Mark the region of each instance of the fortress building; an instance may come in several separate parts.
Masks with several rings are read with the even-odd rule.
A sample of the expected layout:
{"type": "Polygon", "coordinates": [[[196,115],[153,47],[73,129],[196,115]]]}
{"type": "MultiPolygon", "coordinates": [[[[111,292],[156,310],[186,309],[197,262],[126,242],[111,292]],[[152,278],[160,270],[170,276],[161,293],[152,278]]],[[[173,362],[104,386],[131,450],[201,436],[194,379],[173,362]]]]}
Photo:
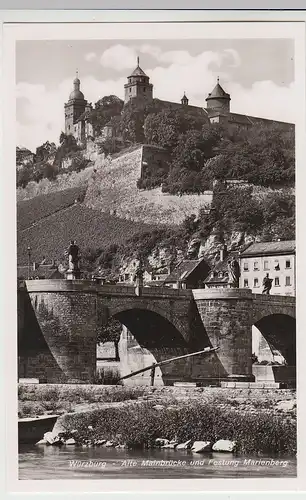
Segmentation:
{"type": "MultiPolygon", "coordinates": [[[[188,109],[188,113],[193,113],[199,115],[209,123],[213,124],[217,123],[228,126],[237,126],[247,128],[260,125],[278,124],[288,130],[294,128],[294,124],[241,114],[233,113],[230,108],[231,96],[221,87],[218,76],[217,82],[214,88],[206,97],[206,107],[194,106],[189,104],[189,100],[184,91],[184,93],[180,103],[161,100],[154,98],[156,109],[170,108],[173,109],[188,109]]],[[[77,141],[81,142],[90,136],[94,135],[93,128],[88,117],[93,106],[85,100],[84,95],[80,90],[80,81],[77,75],[73,82],[74,88],[69,97],[68,101],[65,105],[65,133],[74,135],[77,141]]],[[[144,108],[148,104],[153,101],[153,86],[148,75],[140,68],[138,56],[137,61],[137,65],[133,72],[127,77],[127,82],[124,86],[124,104],[126,105],[131,102],[140,108],[144,108]]],[[[108,138],[113,136],[109,126],[107,133],[108,138]]]]}
{"type": "Polygon", "coordinates": [[[137,66],[128,78],[128,82],[124,85],[124,89],[125,93],[124,100],[125,104],[131,100],[136,98],[139,102],[147,103],[153,99],[153,85],[149,81],[150,79],[140,67],[139,64],[139,57],[137,57],[137,66]]]}
{"type": "Polygon", "coordinates": [[[77,73],[75,78],[73,82],[73,91],[70,93],[68,102],[64,104],[65,114],[65,131],[66,135],[73,135],[78,141],[82,141],[87,137],[94,134],[90,122],[86,118],[92,109],[92,104],[85,100],[84,95],[80,90],[80,80],[77,73]]]}

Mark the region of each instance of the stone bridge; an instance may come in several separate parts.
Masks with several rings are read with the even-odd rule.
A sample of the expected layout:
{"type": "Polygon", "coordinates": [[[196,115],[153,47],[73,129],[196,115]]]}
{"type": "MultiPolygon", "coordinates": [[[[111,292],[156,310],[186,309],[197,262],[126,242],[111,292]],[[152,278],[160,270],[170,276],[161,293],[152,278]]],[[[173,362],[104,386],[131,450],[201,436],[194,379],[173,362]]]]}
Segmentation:
{"type": "Polygon", "coordinates": [[[208,355],[201,355],[174,362],[163,367],[162,376],[164,384],[171,384],[176,381],[190,381],[209,384],[225,380],[252,381],[252,325],[256,325],[268,342],[280,350],[289,365],[295,365],[295,298],[286,296],[270,296],[256,295],[246,289],[207,289],[185,290],[156,287],[138,289],[130,286],[112,285],[103,285],[83,280],[29,280],[18,291],[18,339],[19,377],[34,377],[46,382],[92,382],[95,376],[96,364],[96,341],[99,329],[113,316],[127,327],[142,348],[150,352],[157,361],[200,350],[207,346],[220,346],[219,352],[208,355]]]}

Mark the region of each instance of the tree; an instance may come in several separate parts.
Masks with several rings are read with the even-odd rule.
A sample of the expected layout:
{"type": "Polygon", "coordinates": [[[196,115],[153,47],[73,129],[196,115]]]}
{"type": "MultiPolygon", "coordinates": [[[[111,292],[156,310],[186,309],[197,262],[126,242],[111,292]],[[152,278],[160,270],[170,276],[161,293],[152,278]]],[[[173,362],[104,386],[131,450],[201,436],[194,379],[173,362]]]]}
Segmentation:
{"type": "Polygon", "coordinates": [[[190,114],[186,109],[172,109],[169,107],[156,113],[151,113],[146,116],[144,123],[144,134],[146,141],[150,144],[154,144],[169,149],[171,152],[176,146],[178,141],[178,137],[189,130],[201,130],[207,119],[203,116],[190,114]]]}
{"type": "Polygon", "coordinates": [[[144,110],[140,108],[133,101],[129,101],[124,107],[121,116],[119,128],[121,134],[124,140],[134,143],[140,142],[144,142],[144,135],[143,131],[144,121],[144,110]]]}
{"type": "Polygon", "coordinates": [[[182,193],[200,193],[209,188],[212,178],[210,171],[205,167],[205,163],[214,153],[214,148],[219,138],[214,128],[211,129],[205,125],[200,131],[194,130],[190,130],[180,135],[177,140],[177,144],[173,151],[172,157],[172,161],[169,174],[163,185],[163,191],[173,194],[182,193]]]}
{"type": "Polygon", "coordinates": [[[104,96],[104,97],[96,102],[93,110],[89,113],[87,118],[91,121],[94,131],[96,135],[100,135],[104,126],[110,121],[113,117],[120,116],[123,108],[124,103],[121,99],[114,95],[104,96]]]}
{"type": "Polygon", "coordinates": [[[97,339],[97,343],[101,343],[112,342],[114,343],[115,351],[115,357],[116,361],[120,361],[119,352],[119,343],[122,330],[122,324],[117,320],[113,317],[111,317],[106,324],[99,328],[97,339]]]}
{"type": "Polygon", "coordinates": [[[21,187],[24,188],[32,179],[33,181],[33,166],[24,166],[18,169],[17,168],[16,177],[16,181],[17,187],[21,187]]]}

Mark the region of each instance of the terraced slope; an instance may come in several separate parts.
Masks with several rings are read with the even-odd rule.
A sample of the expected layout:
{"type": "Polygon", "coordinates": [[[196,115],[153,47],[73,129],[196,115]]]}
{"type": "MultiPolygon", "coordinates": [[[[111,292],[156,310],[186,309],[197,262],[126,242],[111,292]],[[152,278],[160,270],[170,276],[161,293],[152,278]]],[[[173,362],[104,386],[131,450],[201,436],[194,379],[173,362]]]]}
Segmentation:
{"type": "Polygon", "coordinates": [[[75,204],[76,201],[79,202],[83,201],[86,191],[86,186],[68,189],[35,197],[30,200],[25,200],[17,203],[17,225],[18,231],[24,230],[37,223],[41,220],[51,215],[56,212],[64,209],[75,204]]]}
{"type": "MultiPolygon", "coordinates": [[[[17,247],[18,264],[27,264],[27,247],[31,246],[31,257],[32,261],[41,262],[43,255],[49,259],[56,259],[63,262],[65,252],[71,239],[75,239],[83,252],[87,248],[102,249],[112,244],[122,244],[129,238],[143,229],[152,230],[154,226],[148,226],[144,224],[131,222],[106,213],[91,209],[79,203],[57,210],[53,213],[39,219],[35,223],[32,219],[31,225],[19,229],[17,235],[18,242],[17,247]]],[[[35,204],[36,198],[27,202],[28,209],[31,213],[31,201],[35,204]]]]}

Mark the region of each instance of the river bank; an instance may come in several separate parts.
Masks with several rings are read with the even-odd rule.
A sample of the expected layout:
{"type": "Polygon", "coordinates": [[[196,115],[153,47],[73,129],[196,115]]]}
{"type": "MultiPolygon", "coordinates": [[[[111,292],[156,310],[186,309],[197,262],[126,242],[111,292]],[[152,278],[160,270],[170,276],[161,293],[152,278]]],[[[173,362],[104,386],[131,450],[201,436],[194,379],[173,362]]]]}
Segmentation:
{"type": "Polygon", "coordinates": [[[55,433],[63,432],[70,436],[71,431],[77,431],[74,436],[77,445],[93,447],[104,441],[112,442],[114,446],[148,449],[154,448],[156,438],[162,438],[177,444],[189,441],[207,441],[213,443],[220,439],[235,441],[235,452],[240,453],[264,454],[269,453],[294,456],[296,452],[296,413],[295,390],[198,388],[163,387],[159,388],[144,387],[130,388],[109,386],[57,385],[19,385],[20,412],[25,410],[34,416],[37,409],[61,414],[55,426],[55,433]]]}

